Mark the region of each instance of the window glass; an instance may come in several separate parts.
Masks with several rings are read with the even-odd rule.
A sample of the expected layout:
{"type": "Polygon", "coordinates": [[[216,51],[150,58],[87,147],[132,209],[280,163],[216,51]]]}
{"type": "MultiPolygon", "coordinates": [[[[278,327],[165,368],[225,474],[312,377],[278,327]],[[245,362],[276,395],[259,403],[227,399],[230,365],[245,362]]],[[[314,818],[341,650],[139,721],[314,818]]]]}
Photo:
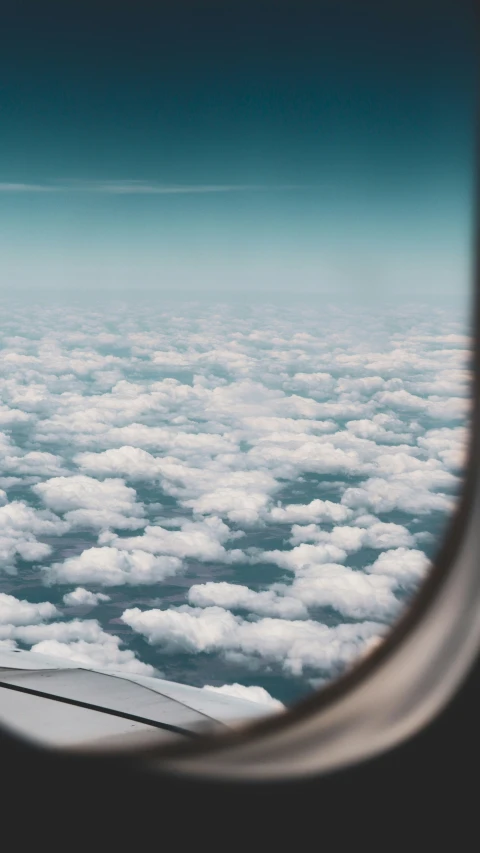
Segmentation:
{"type": "Polygon", "coordinates": [[[1,39],[0,271],[1,305],[0,649],[32,650],[99,668],[160,677],[280,708],[337,676],[380,641],[411,600],[428,571],[461,491],[470,404],[470,312],[475,122],[473,3],[280,1],[127,3],[91,2],[6,4],[1,39]]]}

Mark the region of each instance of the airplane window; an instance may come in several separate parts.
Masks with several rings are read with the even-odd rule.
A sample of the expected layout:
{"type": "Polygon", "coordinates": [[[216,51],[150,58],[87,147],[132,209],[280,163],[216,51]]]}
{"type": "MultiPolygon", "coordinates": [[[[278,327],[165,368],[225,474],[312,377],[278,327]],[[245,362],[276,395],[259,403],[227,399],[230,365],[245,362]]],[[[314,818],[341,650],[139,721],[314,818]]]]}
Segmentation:
{"type": "MultiPolygon", "coordinates": [[[[6,3],[1,48],[2,161],[0,179],[1,352],[0,667],[9,690],[0,690],[0,719],[5,719],[24,688],[45,717],[48,687],[37,671],[58,669],[56,695],[75,703],[79,727],[107,735],[98,719],[114,703],[100,674],[119,674],[137,688],[134,700],[119,699],[112,736],[123,733],[121,718],[142,731],[152,719],[167,732],[188,729],[184,707],[194,708],[196,723],[274,713],[337,678],[377,646],[405,611],[427,577],[462,491],[471,404],[471,271],[475,122],[473,4],[466,2],[373,2],[284,0],[133,2],[6,3]],[[144,692],[153,677],[164,705],[153,712],[144,692]],[[80,670],[93,675],[74,688],[64,673],[80,670]]],[[[54,722],[53,739],[70,742],[71,726],[54,722]]]]}

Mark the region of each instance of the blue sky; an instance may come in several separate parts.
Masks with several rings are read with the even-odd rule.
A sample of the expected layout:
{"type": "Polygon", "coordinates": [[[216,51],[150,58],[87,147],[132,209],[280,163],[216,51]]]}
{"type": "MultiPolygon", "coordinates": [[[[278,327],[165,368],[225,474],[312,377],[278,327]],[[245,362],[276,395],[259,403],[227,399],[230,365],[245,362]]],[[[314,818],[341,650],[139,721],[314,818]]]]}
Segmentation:
{"type": "Polygon", "coordinates": [[[5,294],[17,288],[83,292],[221,293],[225,297],[246,293],[351,294],[377,298],[398,293],[432,298],[464,296],[469,282],[473,164],[474,84],[473,6],[466,2],[379,3],[321,2],[177,2],[124,4],[106,2],[47,2],[8,7],[4,19],[1,56],[2,157],[0,163],[0,286],[5,294]]]}

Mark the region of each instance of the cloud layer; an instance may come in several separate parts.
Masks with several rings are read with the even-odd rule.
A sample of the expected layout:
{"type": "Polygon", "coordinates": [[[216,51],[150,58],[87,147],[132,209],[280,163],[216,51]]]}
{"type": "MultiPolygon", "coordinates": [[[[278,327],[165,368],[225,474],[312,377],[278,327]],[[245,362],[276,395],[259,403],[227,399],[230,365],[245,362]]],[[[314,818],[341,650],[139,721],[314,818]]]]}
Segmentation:
{"type": "Polygon", "coordinates": [[[394,313],[328,309],[236,309],[222,305],[176,309],[115,304],[105,312],[54,305],[7,307],[1,328],[0,505],[0,640],[99,666],[146,673],[165,670],[168,676],[273,704],[275,691],[285,700],[343,670],[382,636],[421,582],[461,485],[469,408],[469,343],[459,319],[437,309],[406,308],[394,313]],[[81,618],[94,606],[99,619],[81,618]]]}

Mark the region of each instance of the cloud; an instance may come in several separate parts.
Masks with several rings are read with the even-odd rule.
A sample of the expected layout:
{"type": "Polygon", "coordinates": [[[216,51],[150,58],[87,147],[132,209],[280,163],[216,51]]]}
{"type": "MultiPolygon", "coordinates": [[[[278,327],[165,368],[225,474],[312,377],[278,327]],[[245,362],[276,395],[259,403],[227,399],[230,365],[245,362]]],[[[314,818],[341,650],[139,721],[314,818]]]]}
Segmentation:
{"type": "Polygon", "coordinates": [[[411,533],[403,526],[398,524],[375,521],[366,527],[336,526],[329,532],[321,530],[318,526],[313,524],[305,526],[293,525],[290,542],[295,545],[304,542],[324,543],[333,545],[347,552],[353,552],[365,548],[381,549],[413,545],[415,540],[411,533]]]}
{"type": "Polygon", "coordinates": [[[278,583],[271,589],[258,592],[238,584],[208,582],[200,585],[194,585],[189,589],[188,600],[190,604],[199,607],[219,606],[231,610],[244,610],[254,614],[298,620],[308,618],[309,609],[330,607],[346,617],[357,619],[377,619],[383,621],[397,612],[399,604],[393,592],[394,584],[389,576],[369,576],[339,564],[323,564],[314,566],[310,564],[299,571],[296,579],[290,585],[278,583]]]}
{"type": "Polygon", "coordinates": [[[463,467],[466,461],[466,445],[468,436],[465,427],[458,427],[454,428],[442,427],[443,428],[429,430],[422,436],[418,437],[418,445],[426,451],[430,457],[439,459],[441,463],[449,469],[457,470],[463,467]]]}
{"type": "Polygon", "coordinates": [[[233,536],[228,526],[214,515],[200,522],[184,521],[179,530],[172,530],[159,526],[147,526],[142,536],[130,537],[120,537],[105,533],[100,541],[114,545],[119,550],[133,552],[146,552],[150,554],[160,554],[182,559],[191,558],[200,561],[211,561],[228,563],[237,561],[243,558],[242,552],[238,549],[226,550],[223,543],[233,536]]]}
{"type": "Polygon", "coordinates": [[[16,626],[33,624],[37,624],[60,615],[56,607],[49,602],[31,603],[25,600],[20,600],[13,596],[4,593],[0,593],[0,625],[11,625],[16,626]]]}
{"type": "Polygon", "coordinates": [[[302,543],[288,551],[282,551],[277,549],[270,551],[258,552],[257,556],[252,555],[251,560],[258,562],[272,562],[283,568],[296,572],[309,567],[327,563],[339,563],[345,560],[347,555],[344,549],[330,543],[315,545],[302,543]]]}
{"type": "Polygon", "coordinates": [[[31,651],[68,660],[72,660],[82,664],[89,668],[110,670],[149,676],[155,675],[155,668],[142,662],[136,658],[133,652],[127,649],[120,649],[121,640],[117,637],[109,634],[102,634],[101,639],[95,642],[88,642],[81,639],[68,642],[62,642],[58,640],[42,640],[32,646],[31,651]]]}
{"type": "Polygon", "coordinates": [[[192,184],[176,185],[165,185],[137,180],[107,181],[90,181],[78,180],[64,183],[48,184],[39,184],[6,182],[0,183],[0,192],[11,193],[64,192],[79,192],[121,195],[125,194],[146,195],[208,194],[215,193],[248,192],[290,190],[301,188],[295,184],[274,185],[250,184],[237,185],[233,184],[214,184],[196,185],[192,184]]]}
{"type": "Polygon", "coordinates": [[[94,593],[81,587],[78,587],[71,592],[64,595],[63,600],[64,604],[71,607],[88,606],[93,607],[103,601],[110,601],[111,599],[108,595],[101,593],[94,593]]]}
{"type": "MultiPolygon", "coordinates": [[[[313,680],[330,678],[379,639],[429,569],[423,546],[431,548],[441,522],[455,505],[468,435],[469,341],[459,320],[440,310],[407,309],[394,314],[363,309],[250,307],[192,305],[179,309],[164,305],[111,303],[106,311],[63,305],[14,305],[12,300],[3,321],[0,360],[0,458],[4,475],[0,480],[0,557],[2,568],[20,575],[8,584],[27,584],[39,602],[45,591],[42,581],[68,585],[62,592],[66,607],[95,606],[105,593],[88,590],[121,586],[122,604],[113,594],[107,611],[115,619],[125,610],[139,634],[159,645],[160,652],[178,651],[197,677],[220,663],[234,666],[237,679],[254,666],[259,687],[269,670],[308,687],[313,680]],[[150,613],[124,604],[151,584],[163,609],[150,613]],[[171,579],[180,575],[172,605],[171,579]]],[[[96,620],[72,620],[56,614],[54,626],[33,612],[31,624],[4,623],[1,643],[45,644],[53,652],[111,666],[143,666],[96,620]]],[[[69,183],[74,192],[152,192],[146,182],[69,183]]]]}
{"type": "Polygon", "coordinates": [[[347,488],[342,497],[342,504],[354,508],[369,509],[377,513],[387,513],[398,509],[411,514],[426,515],[434,511],[445,513],[451,512],[455,502],[453,498],[444,494],[431,493],[428,489],[414,486],[414,477],[385,479],[376,477],[368,480],[360,487],[347,488]]]}
{"type": "Polygon", "coordinates": [[[321,443],[310,438],[295,447],[289,447],[273,441],[267,445],[257,445],[249,454],[253,464],[261,468],[265,466],[271,468],[277,476],[295,480],[303,472],[326,474],[327,473],[351,474],[361,470],[361,461],[355,450],[346,451],[336,447],[329,440],[321,443]]]}
{"type": "Polygon", "coordinates": [[[54,188],[47,185],[33,184],[13,182],[0,182],[0,192],[10,193],[39,192],[49,192],[54,190],[54,188]]]}
{"type": "Polygon", "coordinates": [[[269,495],[262,492],[255,492],[232,487],[217,488],[195,499],[184,501],[183,505],[189,507],[198,515],[209,515],[214,514],[226,518],[235,523],[248,526],[257,524],[263,516],[269,502],[269,495]]]}
{"type": "Polygon", "coordinates": [[[36,510],[20,501],[14,501],[0,507],[0,564],[4,571],[10,574],[15,574],[18,558],[30,562],[38,562],[49,556],[52,550],[50,545],[38,541],[37,536],[60,536],[68,530],[68,524],[62,521],[51,512],[36,510]]]}
{"type": "Polygon", "coordinates": [[[65,469],[61,457],[57,455],[41,451],[30,451],[21,456],[6,456],[3,461],[3,467],[5,471],[14,471],[16,475],[32,475],[49,476],[64,473],[65,469]]]}
{"type": "Polygon", "coordinates": [[[107,502],[110,508],[121,512],[126,510],[130,511],[136,496],[134,489],[127,487],[122,480],[109,479],[102,482],[82,475],[76,475],[69,477],[60,477],[51,479],[32,488],[42,499],[49,508],[61,512],[83,508],[102,510],[107,502]]]}
{"type": "Polygon", "coordinates": [[[314,621],[293,621],[267,618],[254,622],[249,622],[233,616],[230,612],[219,607],[209,607],[201,610],[185,606],[178,609],[141,611],[137,608],[127,609],[121,617],[124,622],[147,639],[149,643],[162,646],[163,652],[183,651],[197,654],[203,652],[240,653],[247,659],[258,659],[279,665],[290,675],[300,675],[307,669],[330,671],[334,668],[341,668],[352,662],[368,640],[382,632],[382,626],[371,622],[352,624],[342,624],[332,628],[314,621]]]}
{"type": "Polygon", "coordinates": [[[90,667],[123,671],[135,674],[148,675],[156,674],[154,668],[139,661],[131,650],[120,648],[122,644],[120,638],[103,630],[97,620],[76,620],[46,624],[49,620],[60,616],[56,607],[48,602],[32,603],[4,594],[0,594],[0,644],[8,649],[15,648],[18,641],[31,647],[32,651],[79,662],[90,667]]]}
{"type": "Polygon", "coordinates": [[[126,529],[137,529],[145,525],[143,506],[136,503],[136,493],[134,489],[126,486],[122,479],[108,479],[101,481],[82,475],[73,475],[69,477],[56,477],[32,487],[33,491],[42,499],[46,506],[64,514],[64,519],[70,526],[99,529],[109,528],[126,529]]]}
{"type": "Polygon", "coordinates": [[[156,556],[143,550],[135,549],[129,552],[113,547],[104,546],[85,549],[79,556],[67,558],[63,563],[55,563],[44,569],[45,582],[49,584],[58,583],[92,583],[107,586],[114,586],[158,583],[175,574],[181,569],[182,563],[177,557],[167,556],[156,556]]]}
{"type": "Polygon", "coordinates": [[[269,517],[272,521],[286,524],[291,523],[296,523],[323,522],[327,521],[336,522],[344,522],[351,516],[351,512],[348,508],[328,500],[313,499],[309,504],[290,504],[285,507],[275,507],[269,512],[269,517]]]}
{"type": "Polygon", "coordinates": [[[399,603],[394,594],[391,578],[381,575],[369,576],[360,571],[340,565],[326,564],[302,573],[288,589],[289,594],[308,608],[330,607],[346,618],[359,620],[372,619],[384,622],[392,619],[399,610],[399,603]]]}
{"type": "Polygon", "coordinates": [[[78,454],[75,458],[76,464],[82,469],[95,476],[115,476],[122,475],[130,479],[149,480],[159,476],[161,469],[157,465],[157,460],[150,453],[139,447],[123,446],[117,449],[110,449],[100,453],[94,453],[90,452],[78,454]]]}
{"type": "Polygon", "coordinates": [[[289,619],[300,619],[308,617],[307,611],[302,602],[289,595],[279,595],[273,590],[268,590],[257,592],[243,585],[224,582],[208,582],[204,584],[193,585],[188,592],[188,600],[190,604],[199,607],[220,606],[229,610],[238,609],[261,615],[277,616],[289,619]]]}
{"type": "Polygon", "coordinates": [[[28,423],[31,417],[26,413],[0,404],[0,426],[11,427],[15,425],[28,423]]]}
{"type": "Polygon", "coordinates": [[[365,570],[371,573],[376,573],[393,577],[399,586],[410,586],[422,580],[425,576],[430,562],[422,551],[416,549],[396,548],[397,549],[388,550],[379,555],[373,564],[367,567],[365,570]]]}
{"type": "Polygon", "coordinates": [[[236,683],[232,684],[227,684],[220,686],[205,685],[203,689],[225,695],[247,700],[268,706],[272,710],[274,709],[280,711],[285,709],[284,704],[270,695],[266,689],[260,686],[246,686],[236,683]]]}

